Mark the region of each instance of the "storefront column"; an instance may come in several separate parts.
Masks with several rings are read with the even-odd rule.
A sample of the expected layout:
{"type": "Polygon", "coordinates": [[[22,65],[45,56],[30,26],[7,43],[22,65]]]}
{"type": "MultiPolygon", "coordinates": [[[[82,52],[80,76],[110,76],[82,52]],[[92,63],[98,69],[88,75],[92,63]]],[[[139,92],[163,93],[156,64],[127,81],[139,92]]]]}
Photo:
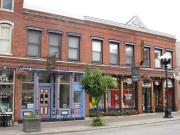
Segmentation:
{"type": "Polygon", "coordinates": [[[136,100],[137,104],[138,113],[142,113],[143,112],[142,107],[142,80],[141,78],[138,82],[137,96],[137,102],[136,100]]]}
{"type": "Polygon", "coordinates": [[[162,99],[163,111],[165,108],[165,86],[164,88],[165,84],[165,80],[163,80],[162,83],[162,97],[163,101],[162,99]]]}
{"type": "Polygon", "coordinates": [[[104,96],[104,112],[108,113],[108,95],[107,92],[104,96]]]}
{"type": "Polygon", "coordinates": [[[153,80],[151,83],[151,102],[152,112],[155,112],[155,103],[154,100],[155,102],[154,93],[154,89],[153,80]]]}
{"type": "Polygon", "coordinates": [[[173,100],[174,104],[175,109],[174,107],[175,111],[178,111],[179,107],[178,109],[178,91],[177,87],[178,85],[178,81],[176,80],[174,80],[174,96],[173,94],[174,98],[174,102],[173,100]]]}
{"type": "Polygon", "coordinates": [[[55,100],[56,102],[55,101],[56,111],[56,115],[59,115],[59,103],[60,99],[59,94],[59,83],[60,77],[58,74],[56,77],[55,83],[56,81],[55,95],[56,95],[55,98],[56,98],[55,100]]]}
{"type": "Polygon", "coordinates": [[[15,86],[14,101],[14,120],[17,121],[21,119],[21,105],[22,95],[21,97],[22,89],[22,81],[18,79],[15,79],[15,86]]]}

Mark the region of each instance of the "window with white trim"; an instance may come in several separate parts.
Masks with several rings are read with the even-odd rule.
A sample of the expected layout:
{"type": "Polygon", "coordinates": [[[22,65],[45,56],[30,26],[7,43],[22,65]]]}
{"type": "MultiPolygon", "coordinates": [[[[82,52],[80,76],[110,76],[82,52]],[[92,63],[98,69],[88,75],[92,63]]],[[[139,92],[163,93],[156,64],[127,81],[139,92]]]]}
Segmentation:
{"type": "Polygon", "coordinates": [[[118,51],[119,47],[119,43],[110,42],[110,64],[117,64],[115,65],[119,64],[119,49],[118,51]]]}
{"type": "Polygon", "coordinates": [[[37,30],[30,30],[29,28],[28,33],[28,56],[31,57],[40,57],[41,47],[41,36],[42,32],[37,30]]]}
{"type": "Polygon", "coordinates": [[[0,24],[0,54],[11,54],[11,44],[12,30],[12,25],[8,24],[0,24]]]}
{"type": "Polygon", "coordinates": [[[160,49],[155,49],[154,53],[155,57],[155,68],[161,68],[161,63],[160,58],[162,54],[162,50],[160,49]]]}
{"type": "Polygon", "coordinates": [[[102,63],[102,41],[100,40],[92,40],[92,62],[97,63],[102,63]]]}
{"type": "Polygon", "coordinates": [[[71,60],[74,61],[79,61],[80,59],[80,53],[79,55],[80,49],[79,50],[80,42],[80,37],[76,36],[69,36],[68,39],[69,39],[68,42],[69,43],[68,48],[68,58],[71,62],[71,60]]]}
{"type": "Polygon", "coordinates": [[[126,44],[125,53],[126,51],[126,65],[130,66],[134,65],[134,46],[132,45],[126,44]]]}
{"type": "Polygon", "coordinates": [[[60,58],[60,47],[61,35],[56,33],[49,33],[49,55],[56,54],[56,58],[60,58]]]}
{"type": "Polygon", "coordinates": [[[165,52],[169,55],[170,59],[170,65],[169,63],[167,68],[169,69],[172,69],[173,67],[173,54],[172,56],[173,52],[171,51],[167,51],[165,52]]]}
{"type": "Polygon", "coordinates": [[[7,10],[13,10],[14,8],[14,0],[2,0],[1,8],[7,10]]]}
{"type": "Polygon", "coordinates": [[[146,67],[150,67],[150,48],[148,47],[144,47],[144,59],[143,66],[146,67]]]}

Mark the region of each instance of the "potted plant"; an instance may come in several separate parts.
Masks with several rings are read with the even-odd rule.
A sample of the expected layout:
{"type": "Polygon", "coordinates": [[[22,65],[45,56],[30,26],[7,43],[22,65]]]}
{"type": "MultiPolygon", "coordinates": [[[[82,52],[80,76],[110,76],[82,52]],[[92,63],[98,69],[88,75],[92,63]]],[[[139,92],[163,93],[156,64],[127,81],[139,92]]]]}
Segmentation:
{"type": "Polygon", "coordinates": [[[23,119],[23,131],[26,132],[36,132],[41,130],[41,122],[40,124],[41,120],[38,116],[37,116],[33,114],[31,114],[27,116],[23,119]]]}
{"type": "Polygon", "coordinates": [[[17,79],[25,80],[28,74],[29,73],[25,70],[21,69],[17,71],[16,75],[17,79]]]}

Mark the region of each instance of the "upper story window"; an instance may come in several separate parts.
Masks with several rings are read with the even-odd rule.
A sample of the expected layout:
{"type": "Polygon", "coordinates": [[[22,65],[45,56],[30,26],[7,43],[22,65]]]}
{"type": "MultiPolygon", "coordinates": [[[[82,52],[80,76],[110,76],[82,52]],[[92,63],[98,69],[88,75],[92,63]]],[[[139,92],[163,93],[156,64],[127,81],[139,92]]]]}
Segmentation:
{"type": "Polygon", "coordinates": [[[60,34],[54,33],[49,33],[49,53],[48,51],[49,55],[56,54],[56,58],[60,58],[60,46],[62,45],[60,45],[62,37],[60,34]]]}
{"type": "Polygon", "coordinates": [[[102,63],[102,40],[97,40],[93,39],[92,42],[92,62],[97,63],[102,63]]]}
{"type": "Polygon", "coordinates": [[[14,6],[14,0],[2,0],[1,8],[7,10],[13,10],[14,6]]]}
{"type": "Polygon", "coordinates": [[[110,42],[110,64],[115,64],[115,65],[119,64],[119,43],[110,42]]]}
{"type": "Polygon", "coordinates": [[[40,57],[41,47],[41,37],[42,33],[41,31],[28,29],[28,56],[31,57],[40,57]]]}
{"type": "Polygon", "coordinates": [[[130,66],[134,65],[134,46],[132,45],[127,44],[126,47],[125,51],[126,53],[126,65],[130,65],[130,66]]]}
{"type": "Polygon", "coordinates": [[[68,44],[69,42],[68,49],[68,59],[71,61],[79,61],[80,59],[80,48],[79,50],[80,46],[80,37],[78,36],[69,36],[68,39],[68,44]]]}
{"type": "Polygon", "coordinates": [[[171,60],[170,61],[170,65],[169,63],[167,68],[170,69],[174,68],[173,67],[173,52],[171,51],[166,51],[166,52],[169,56],[171,60]]]}
{"type": "Polygon", "coordinates": [[[162,50],[160,49],[155,49],[154,53],[155,57],[155,68],[161,68],[161,63],[160,58],[162,54],[162,50]]]}
{"type": "Polygon", "coordinates": [[[148,47],[144,47],[144,59],[143,66],[146,67],[150,67],[150,48],[148,47]]]}
{"type": "Polygon", "coordinates": [[[0,23],[0,54],[11,54],[11,45],[12,31],[12,25],[8,24],[6,24],[2,23],[1,25],[0,23]]]}

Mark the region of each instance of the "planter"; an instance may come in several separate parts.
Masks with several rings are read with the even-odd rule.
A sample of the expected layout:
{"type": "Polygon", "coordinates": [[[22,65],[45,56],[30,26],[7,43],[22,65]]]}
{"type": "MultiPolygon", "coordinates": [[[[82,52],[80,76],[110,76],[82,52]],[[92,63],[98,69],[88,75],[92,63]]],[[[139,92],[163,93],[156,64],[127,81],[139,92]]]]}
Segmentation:
{"type": "Polygon", "coordinates": [[[23,131],[26,132],[36,132],[41,130],[41,123],[39,122],[41,122],[40,118],[34,118],[30,119],[28,118],[24,118],[23,121],[23,131]]]}

